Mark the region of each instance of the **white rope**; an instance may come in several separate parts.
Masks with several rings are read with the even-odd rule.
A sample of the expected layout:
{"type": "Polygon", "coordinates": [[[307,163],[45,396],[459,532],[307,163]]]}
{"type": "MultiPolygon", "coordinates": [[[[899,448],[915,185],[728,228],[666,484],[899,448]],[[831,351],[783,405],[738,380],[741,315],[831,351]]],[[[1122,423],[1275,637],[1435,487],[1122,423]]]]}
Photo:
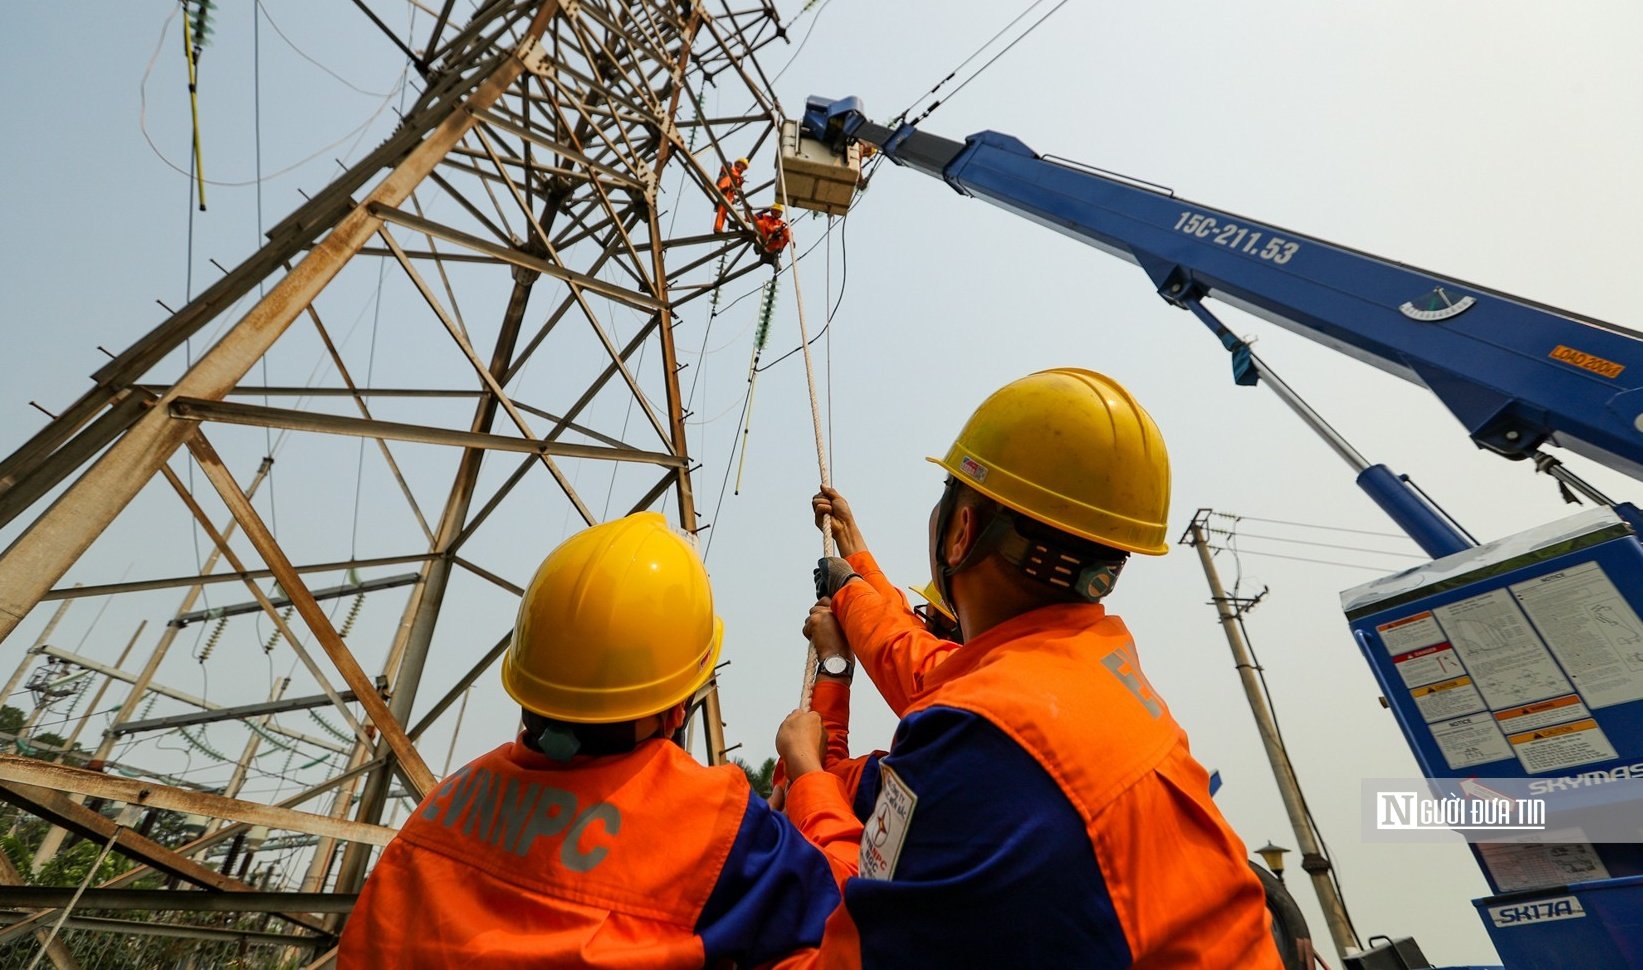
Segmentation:
{"type": "MultiPolygon", "coordinates": [[[[798,247],[789,222],[789,239],[786,249],[788,256],[788,266],[793,283],[800,335],[800,343],[804,366],[821,484],[826,487],[831,485],[826,454],[822,420],[805,316],[796,255],[798,247]]],[[[800,703],[800,710],[809,710],[818,667],[818,657],[814,645],[810,644],[807,649],[800,703]]],[[[836,555],[836,548],[833,540],[830,517],[825,517],[822,523],[823,557],[830,557],[836,555]]],[[[790,207],[785,179],[785,171],[778,146],[777,155],[778,184],[784,208],[784,216],[790,207]]]]}
{"type": "Polygon", "coordinates": [[[28,966],[28,970],[35,970],[49,954],[54,941],[112,849],[121,832],[126,830],[139,812],[138,805],[128,804],[122,810],[107,840],[76,889],[75,893],[61,911],[59,917],[41,943],[41,948],[28,966]]]}

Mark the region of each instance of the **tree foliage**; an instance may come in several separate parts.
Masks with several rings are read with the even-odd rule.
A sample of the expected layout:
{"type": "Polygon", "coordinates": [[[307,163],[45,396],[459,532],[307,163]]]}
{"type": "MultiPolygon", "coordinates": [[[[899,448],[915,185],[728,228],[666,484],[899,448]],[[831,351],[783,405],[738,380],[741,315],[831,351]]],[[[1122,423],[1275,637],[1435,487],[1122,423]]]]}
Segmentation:
{"type": "Polygon", "coordinates": [[[772,757],[766,759],[756,771],[748,762],[740,758],[733,758],[732,762],[742,770],[746,776],[751,787],[762,797],[768,798],[772,791],[776,759],[772,757]]]}

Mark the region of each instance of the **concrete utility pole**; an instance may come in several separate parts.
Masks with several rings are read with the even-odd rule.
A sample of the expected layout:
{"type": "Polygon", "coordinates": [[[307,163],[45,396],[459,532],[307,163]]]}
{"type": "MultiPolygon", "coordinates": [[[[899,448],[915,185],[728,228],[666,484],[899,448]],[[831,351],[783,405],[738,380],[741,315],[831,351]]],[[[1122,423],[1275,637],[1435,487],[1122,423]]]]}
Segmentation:
{"type": "Polygon", "coordinates": [[[1209,548],[1206,520],[1210,510],[1202,509],[1194,518],[1185,541],[1197,550],[1225,634],[1297,843],[1302,853],[1302,867],[1310,876],[1338,956],[1342,959],[1362,949],[1348,916],[1344,902],[1331,875],[1331,863],[1322,853],[1319,839],[1309,816],[1293,766],[1279,736],[1275,719],[1258,679],[1255,664],[1241,631],[1235,606],[1223,587],[1209,548]]]}

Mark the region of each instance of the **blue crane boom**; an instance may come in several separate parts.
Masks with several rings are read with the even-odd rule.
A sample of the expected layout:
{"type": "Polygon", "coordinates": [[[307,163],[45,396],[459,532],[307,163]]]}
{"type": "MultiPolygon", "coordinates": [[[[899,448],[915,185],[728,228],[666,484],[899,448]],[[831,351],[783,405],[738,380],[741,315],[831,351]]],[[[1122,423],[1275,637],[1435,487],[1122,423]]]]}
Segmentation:
{"type": "Polygon", "coordinates": [[[1013,136],[985,130],[958,142],[920,131],[908,123],[892,129],[867,120],[858,99],[811,98],[802,124],[806,135],[836,147],[851,139],[874,145],[895,163],[941,178],[960,193],[981,199],[1141,266],[1165,300],[1196,312],[1203,298],[1211,296],[1430,390],[1448,407],[1479,446],[1513,459],[1534,457],[1542,444],[1554,443],[1643,480],[1643,336],[1622,327],[1400,263],[1175,196],[1170,191],[1036,153],[1013,136]]]}
{"type": "Polygon", "coordinates": [[[1471,825],[1474,854],[1495,895],[1473,901],[1507,967],[1635,967],[1643,942],[1635,914],[1643,910],[1643,846],[1635,835],[1639,789],[1602,788],[1609,803],[1562,794],[1589,780],[1602,786],[1643,775],[1643,512],[1612,503],[1539,449],[1553,443],[1643,480],[1643,334],[1184,199],[1159,187],[1036,153],[1013,136],[985,130],[958,142],[920,131],[914,123],[888,127],[868,121],[859,100],[811,98],[800,126],[804,136],[838,152],[854,141],[872,145],[897,164],[940,178],[953,187],[1139,265],[1163,298],[1200,318],[1232,353],[1235,379],[1247,385],[1263,379],[1359,472],[1359,484],[1436,560],[1342,593],[1343,607],[1357,640],[1434,793],[1461,791],[1487,776],[1498,803],[1550,806],[1558,822],[1510,829],[1541,829],[1559,843],[1531,838],[1501,854],[1490,826],[1471,825]],[[1210,296],[1433,391],[1479,446],[1512,459],[1532,458],[1537,466],[1605,506],[1478,547],[1404,479],[1353,450],[1203,305],[1210,296]],[[1617,836],[1595,834],[1610,816],[1627,820],[1617,836]]]}

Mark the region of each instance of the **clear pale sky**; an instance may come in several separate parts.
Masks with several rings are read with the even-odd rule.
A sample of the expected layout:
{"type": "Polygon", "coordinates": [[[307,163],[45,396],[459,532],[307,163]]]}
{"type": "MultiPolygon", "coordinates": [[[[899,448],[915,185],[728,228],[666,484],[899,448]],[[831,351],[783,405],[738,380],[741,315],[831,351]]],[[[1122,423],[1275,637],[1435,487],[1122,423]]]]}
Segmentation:
{"type": "MultiPolygon", "coordinates": [[[[1073,2],[928,120],[926,129],[953,137],[994,127],[1040,150],[1168,185],[1184,197],[1629,326],[1637,227],[1643,224],[1636,118],[1643,116],[1642,17],[1631,4],[1208,2],[1107,3],[1073,2]]],[[[1126,382],[1163,426],[1175,465],[1172,535],[1202,506],[1267,519],[1391,533],[1344,466],[1265,390],[1233,387],[1224,352],[1190,317],[1162,304],[1138,269],[952,192],[938,181],[885,165],[824,263],[821,249],[800,270],[812,332],[823,317],[822,292],[844,297],[817,365],[831,361],[830,437],[834,472],[891,576],[913,585],[927,578],[924,521],[941,479],[922,457],[942,451],[976,402],[1002,383],[1046,366],[1088,366],[1126,382]]],[[[107,349],[120,350],[186,298],[187,181],[153,154],[138,128],[140,83],[173,5],[165,0],[16,6],[0,41],[8,144],[0,207],[6,216],[0,448],[8,452],[42,424],[30,400],[54,411],[75,399],[107,349]]],[[[1483,963],[1495,957],[1469,901],[1487,888],[1464,848],[1365,845],[1358,840],[1358,780],[1417,771],[1338,612],[1338,591],[1414,561],[1411,542],[1246,521],[1242,562],[1217,558],[1228,579],[1271,594],[1248,618],[1299,771],[1363,934],[1415,935],[1436,963],[1483,963]]],[[[756,300],[726,310],[703,342],[699,312],[680,329],[699,388],[690,430],[698,497],[714,540],[708,561],[728,630],[722,684],[729,739],[756,762],[797,697],[810,566],[820,546],[806,509],[817,478],[802,371],[795,358],[761,375],[743,487],[714,514],[745,379],[756,300]]],[[[347,0],[268,2],[271,21],[334,77],[299,56],[263,21],[260,45],[263,226],[271,225],[387,133],[403,63],[347,0]]],[[[1565,515],[1552,482],[1477,451],[1432,396],[1227,308],[1224,317],[1367,456],[1410,474],[1483,540],[1565,515]]],[[[1217,801],[1248,844],[1294,844],[1193,554],[1133,562],[1109,605],[1132,626],[1146,670],[1192,738],[1196,756],[1226,780],[1217,801]]],[[[833,0],[796,23],[793,40],[815,31],[776,89],[791,112],[810,94],[860,95],[877,118],[894,116],[1026,5],[833,0]]],[[[258,506],[303,561],[415,551],[420,542],[380,461],[368,452],[356,513],[356,443],[292,438],[258,506]]],[[[449,351],[401,282],[389,281],[377,312],[374,265],[320,300],[354,373],[450,387],[449,351]]],[[[255,176],[251,14],[235,3],[220,12],[199,85],[208,177],[245,184],[255,176]]],[[[193,569],[196,538],[175,499],[151,487],[67,578],[90,583],[193,569]]],[[[161,682],[226,704],[260,700],[293,660],[283,645],[265,658],[266,622],[235,620],[205,664],[192,627],[161,669],[161,682]]],[[[455,586],[434,647],[421,710],[509,626],[512,598],[475,580],[455,586]]],[[[194,290],[254,250],[258,240],[255,188],[237,184],[209,186],[209,211],[195,214],[194,290]]],[[[503,507],[508,533],[474,547],[475,560],[519,583],[572,522],[542,485],[503,507]]],[[[178,599],[173,592],[73,608],[53,641],[110,662],[145,617],[144,652],[178,599]]],[[[186,169],[188,126],[175,21],[148,81],[147,119],[157,147],[186,169]]],[[[506,738],[515,713],[492,676],[474,690],[453,755],[458,764],[506,738]]],[[[351,640],[367,668],[379,663],[404,599],[394,590],[370,597],[351,640]]],[[[221,783],[175,736],[123,749],[127,762],[221,783]]],[[[452,453],[407,447],[397,452],[425,508],[450,481],[452,453]]],[[[294,336],[269,355],[267,383],[304,384],[315,366],[313,339],[294,336]]],[[[270,800],[328,770],[278,755],[246,792],[270,800]]],[[[858,750],[887,745],[894,720],[862,684],[852,734],[858,750]]],[[[243,482],[266,446],[260,432],[213,431],[243,482]]],[[[0,674],[8,674],[51,610],[38,609],[2,648],[0,674]]],[[[769,347],[775,354],[797,340],[791,288],[784,289],[769,347]]],[[[1637,483],[1569,459],[1611,495],[1635,499],[1637,483]]],[[[501,285],[463,305],[475,326],[493,326],[501,285]]],[[[446,718],[422,745],[436,771],[443,765],[455,718],[446,718]]],[[[1325,928],[1292,856],[1291,885],[1321,939],[1325,928]]],[[[238,752],[245,730],[220,724],[203,736],[216,750],[238,752]]],[[[374,0],[386,20],[404,25],[407,5],[374,0]]],[[[819,219],[796,224],[801,248],[824,229],[819,219]]],[[[323,729],[299,712],[280,723],[316,734],[323,729]]],[[[793,49],[775,44],[762,57],[773,71],[793,49]]],[[[687,201],[679,219],[709,219],[701,200],[687,201]]],[[[414,415],[462,424],[461,407],[414,415]]],[[[222,585],[212,603],[244,599],[222,585]]],[[[316,692],[300,675],[288,693],[316,692]]]]}

